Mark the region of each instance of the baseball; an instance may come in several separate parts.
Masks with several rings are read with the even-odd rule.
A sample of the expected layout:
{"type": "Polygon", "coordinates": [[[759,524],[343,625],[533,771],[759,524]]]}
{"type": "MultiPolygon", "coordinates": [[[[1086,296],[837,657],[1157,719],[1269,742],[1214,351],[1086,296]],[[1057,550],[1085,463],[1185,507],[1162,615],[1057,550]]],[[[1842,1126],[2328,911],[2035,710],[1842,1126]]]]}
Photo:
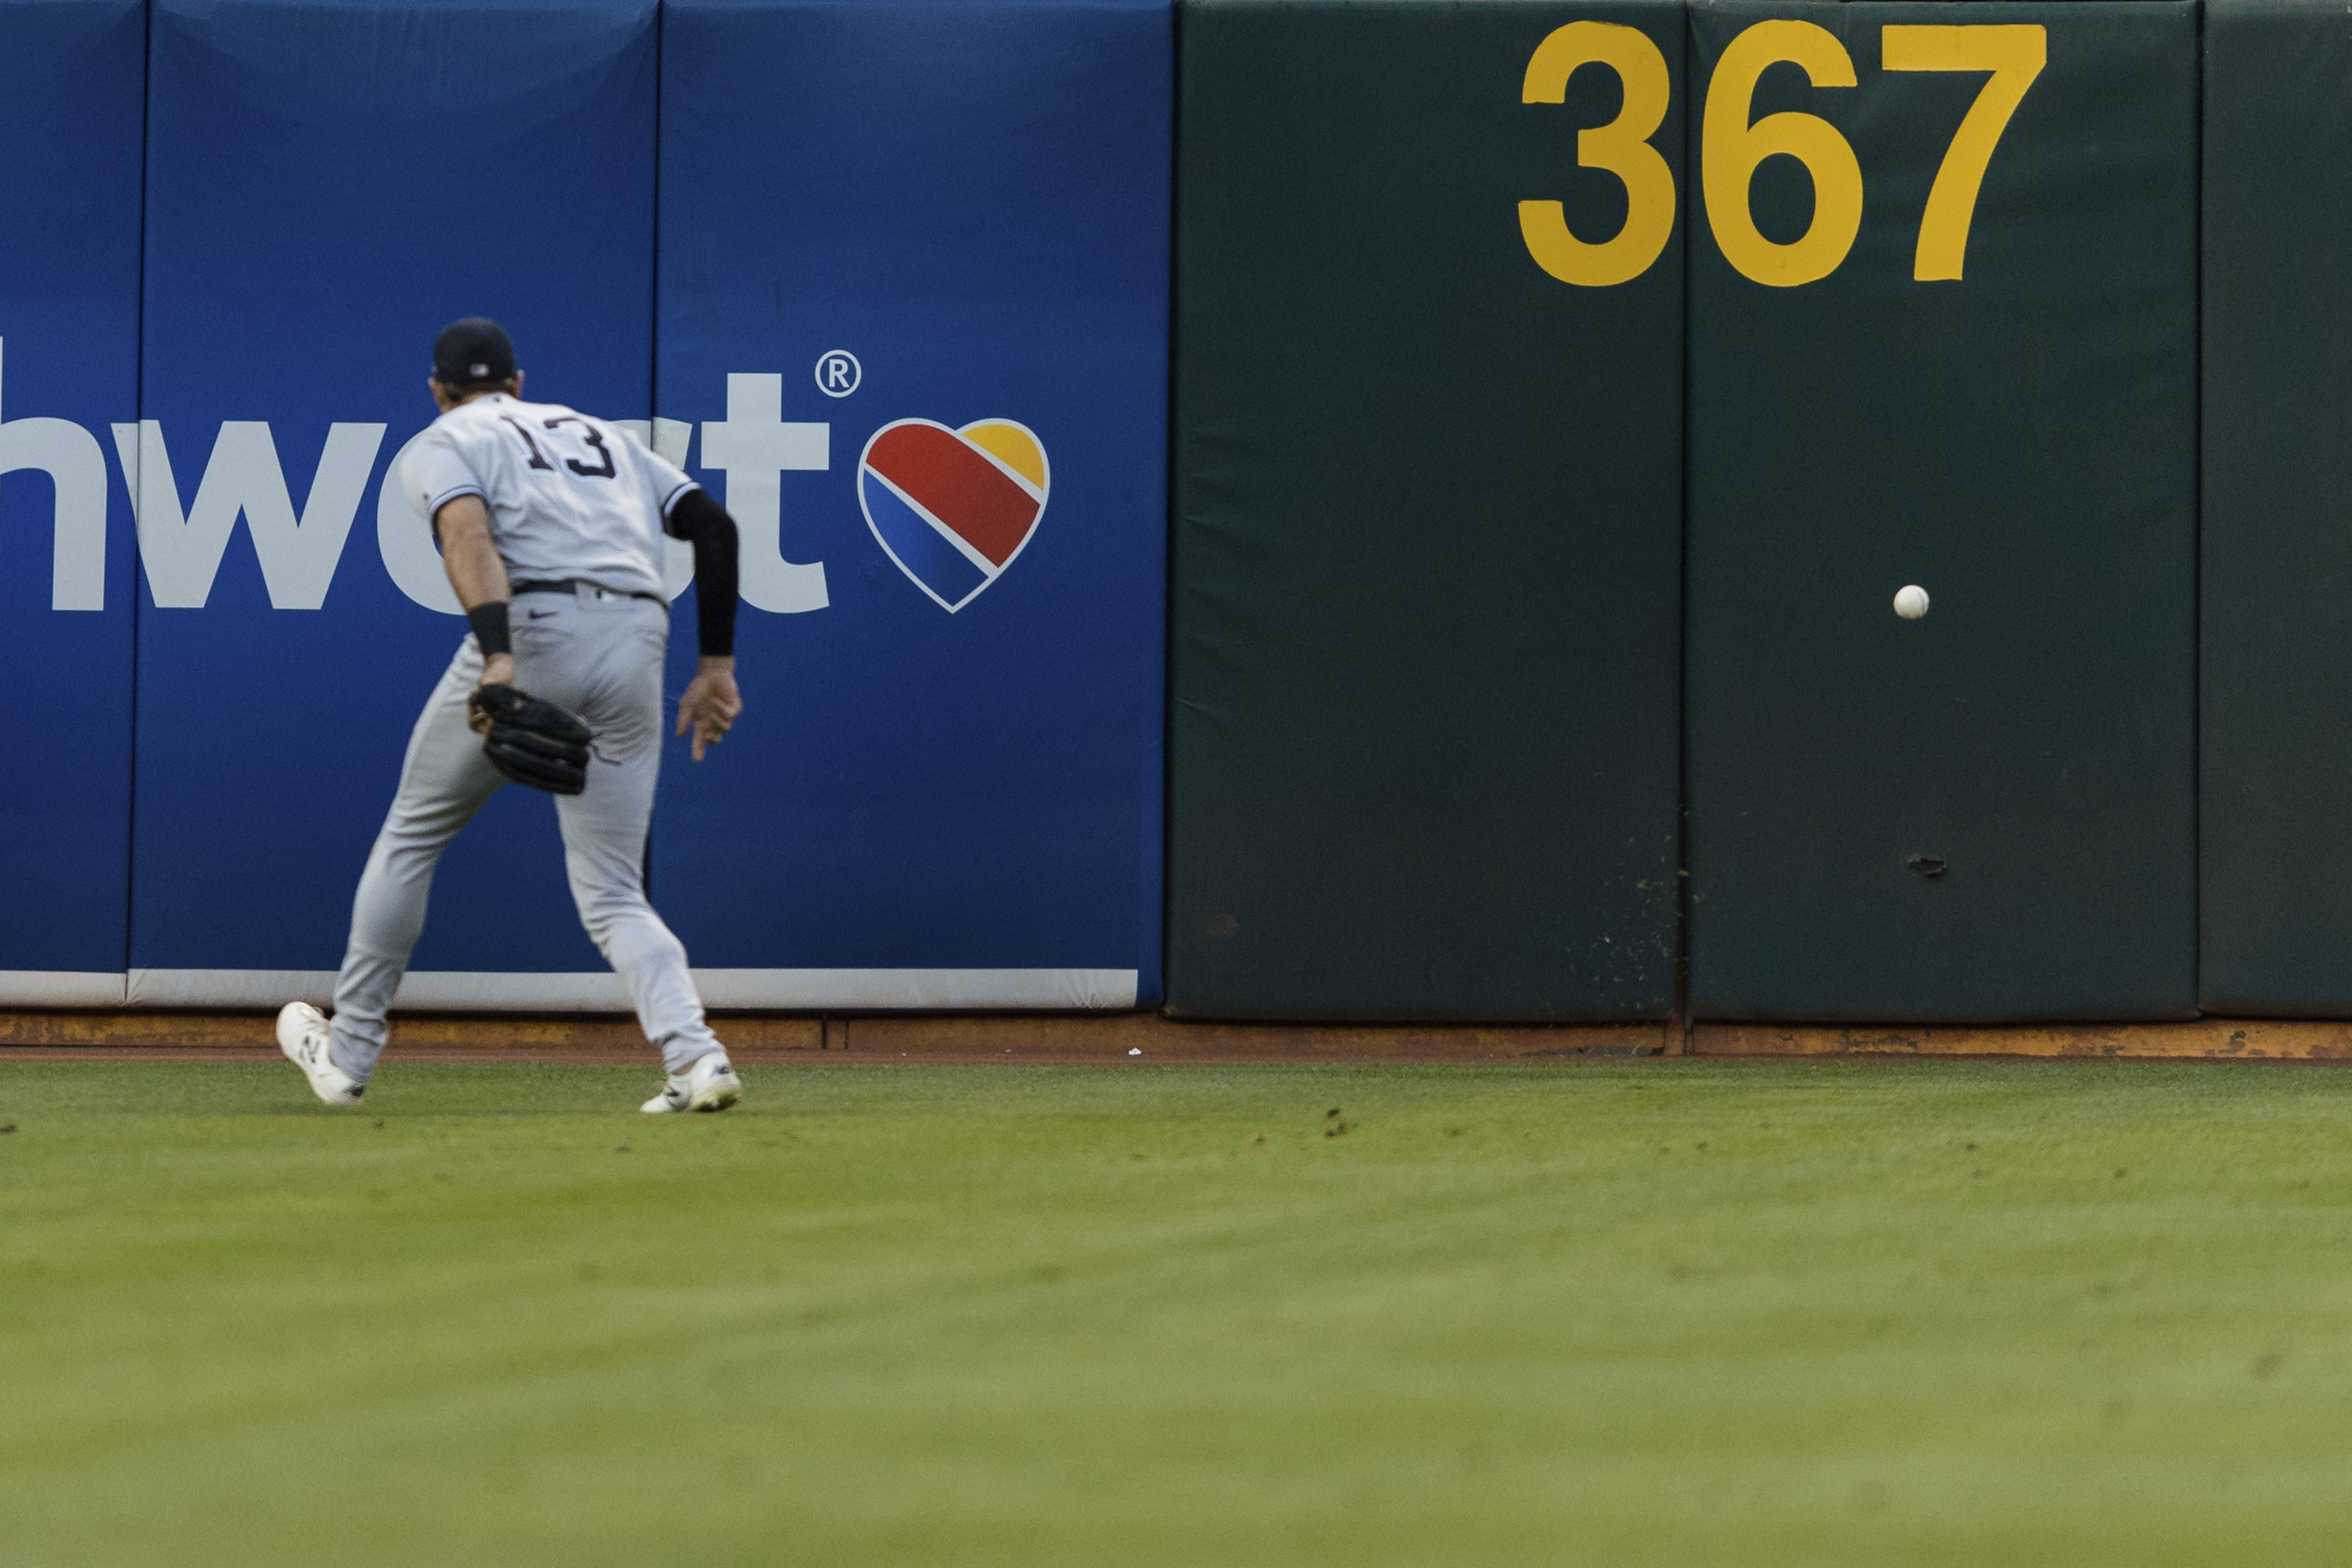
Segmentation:
{"type": "Polygon", "coordinates": [[[1905,586],[1898,590],[1893,600],[1893,607],[1897,615],[1907,620],[1917,620],[1925,616],[1930,606],[1929,595],[1922,587],[1914,584],[1905,586]]]}

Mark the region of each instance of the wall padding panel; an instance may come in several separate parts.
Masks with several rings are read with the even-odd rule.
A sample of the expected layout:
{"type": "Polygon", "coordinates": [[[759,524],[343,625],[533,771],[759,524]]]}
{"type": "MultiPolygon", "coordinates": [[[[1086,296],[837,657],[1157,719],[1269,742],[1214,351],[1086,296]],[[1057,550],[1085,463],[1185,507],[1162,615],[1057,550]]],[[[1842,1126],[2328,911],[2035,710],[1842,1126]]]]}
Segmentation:
{"type": "Polygon", "coordinates": [[[2196,14],[2192,4],[1787,5],[1713,0],[1692,8],[1691,137],[1714,145],[1691,267],[1687,726],[1692,1009],[1705,1018],[1930,1020],[2180,1017],[2196,1002],[2194,827],[2196,14]],[[1930,613],[1907,622],[1891,606],[1906,583],[1928,590],[1930,613]],[[1826,171],[1827,198],[1796,157],[1769,156],[1784,134],[1826,171]]]}
{"type": "Polygon", "coordinates": [[[1187,1014],[1279,1018],[1627,1019],[1664,1015],[1673,994],[1682,326],[1680,5],[1206,2],[1183,8],[1179,131],[1170,1002],[1187,1014]],[[1623,281],[1570,283],[1540,266],[1521,227],[1530,201],[1589,249],[1625,232],[1623,281]],[[1639,155],[1640,213],[1620,175],[1577,163],[1580,133],[1662,119],[1639,155]],[[1529,68],[1547,39],[1573,25],[1555,63],[1600,50],[1633,62],[1634,102],[1609,64],[1589,63],[1532,92],[1529,68]]]}
{"type": "Polygon", "coordinates": [[[136,403],[144,6],[114,0],[0,5],[0,728],[9,757],[0,784],[0,998],[62,1003],[117,1000],[126,944],[130,844],[134,551],[130,516],[103,445],[108,422],[127,417],[136,403]]]}
{"type": "Polygon", "coordinates": [[[2344,1016],[2352,1012],[2352,298],[2344,273],[2352,230],[2352,16],[2338,4],[2211,0],[2205,9],[2203,340],[2201,997],[2209,1012],[2344,1016]]]}
{"type": "MultiPolygon", "coordinates": [[[[330,971],[341,962],[352,889],[393,791],[413,718],[465,632],[419,518],[378,494],[394,454],[435,415],[425,387],[434,332],[461,314],[498,317],[513,332],[530,396],[622,419],[651,413],[656,11],[650,0],[504,0],[384,5],[317,0],[156,0],[147,192],[143,440],[133,430],[120,444],[143,514],[133,986],[138,970],[256,976],[156,994],[263,1001],[283,973],[330,971]],[[243,510],[222,533],[222,498],[243,510]]],[[[517,788],[495,797],[445,858],[416,966],[423,970],[590,972],[605,968],[573,913],[550,799],[517,788]]]]}
{"type": "MultiPolygon", "coordinates": [[[[1174,17],[1165,2],[878,4],[679,0],[664,12],[660,411],[693,428],[692,468],[744,524],[744,609],[738,632],[746,718],[707,764],[672,768],[658,808],[656,884],[698,964],[840,971],[819,994],[849,1005],[926,1005],[933,971],[954,971],[975,1005],[1157,1002],[1160,992],[1169,206],[1174,17]],[[879,993],[849,973],[892,970],[879,993]]],[[[694,652],[681,607],[672,683],[683,685],[694,652]]]]}

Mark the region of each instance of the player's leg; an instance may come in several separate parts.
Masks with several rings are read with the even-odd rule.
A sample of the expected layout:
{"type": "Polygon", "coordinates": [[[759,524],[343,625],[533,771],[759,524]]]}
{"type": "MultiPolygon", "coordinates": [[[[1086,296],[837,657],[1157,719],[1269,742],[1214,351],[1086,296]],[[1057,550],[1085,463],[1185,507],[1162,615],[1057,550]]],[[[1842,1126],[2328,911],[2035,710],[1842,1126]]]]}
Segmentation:
{"type": "MultiPolygon", "coordinates": [[[[705,1098],[713,1109],[734,1097],[731,1068],[718,1083],[703,1082],[728,1064],[723,1049],[707,1024],[682,945],[650,905],[644,887],[644,854],[659,771],[663,734],[662,668],[667,637],[667,610],[644,601],[623,600],[570,608],[549,651],[561,647],[560,675],[551,666],[542,694],[572,706],[596,734],[584,791],[556,801],[572,892],[587,932],[627,987],[645,1034],[659,1048],[671,1079],[696,1079],[687,1096],[705,1098]]],[[[518,636],[519,680],[526,638],[518,636]]]]}
{"type": "Polygon", "coordinates": [[[436,686],[412,732],[396,798],[371,852],[355,895],[349,941],[337,984],[331,1053],[338,1066],[364,1084],[385,1044],[386,1015],[423,928],[433,872],[447,844],[504,781],[482,754],[480,740],[467,725],[467,698],[480,680],[482,658],[469,636],[436,686]]]}

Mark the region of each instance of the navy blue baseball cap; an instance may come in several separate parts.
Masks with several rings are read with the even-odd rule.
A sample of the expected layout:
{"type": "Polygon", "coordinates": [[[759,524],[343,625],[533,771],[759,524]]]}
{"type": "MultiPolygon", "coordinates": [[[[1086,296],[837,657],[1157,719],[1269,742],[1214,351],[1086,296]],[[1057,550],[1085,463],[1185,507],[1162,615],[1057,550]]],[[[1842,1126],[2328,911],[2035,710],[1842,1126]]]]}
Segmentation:
{"type": "Polygon", "coordinates": [[[484,317],[468,317],[450,324],[437,336],[433,347],[433,375],[445,386],[460,387],[482,383],[500,383],[516,374],[514,348],[506,331],[495,322],[484,317]]]}

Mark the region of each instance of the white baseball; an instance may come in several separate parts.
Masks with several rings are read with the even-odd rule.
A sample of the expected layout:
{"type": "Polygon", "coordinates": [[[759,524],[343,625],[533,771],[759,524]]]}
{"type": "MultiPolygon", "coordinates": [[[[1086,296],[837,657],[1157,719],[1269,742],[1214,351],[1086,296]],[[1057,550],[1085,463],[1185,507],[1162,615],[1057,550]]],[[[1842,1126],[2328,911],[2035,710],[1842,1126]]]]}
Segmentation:
{"type": "Polygon", "coordinates": [[[1925,616],[1930,606],[1929,595],[1922,587],[1915,584],[1902,587],[1893,598],[1893,607],[1896,614],[1907,620],[1917,620],[1925,616]]]}

